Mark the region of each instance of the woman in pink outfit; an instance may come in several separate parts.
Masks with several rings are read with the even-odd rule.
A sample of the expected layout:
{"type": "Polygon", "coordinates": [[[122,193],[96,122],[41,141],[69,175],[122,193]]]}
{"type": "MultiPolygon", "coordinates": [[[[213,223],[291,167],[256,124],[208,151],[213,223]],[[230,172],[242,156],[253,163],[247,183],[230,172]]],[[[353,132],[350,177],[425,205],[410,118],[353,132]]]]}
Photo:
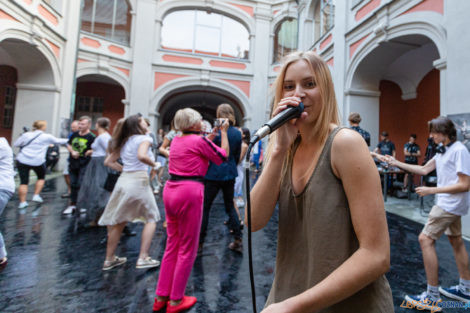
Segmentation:
{"type": "Polygon", "coordinates": [[[203,199],[204,191],[203,178],[209,166],[209,160],[219,165],[228,158],[229,149],[227,136],[228,120],[224,119],[220,127],[222,140],[220,148],[211,141],[215,136],[217,129],[206,137],[200,135],[202,127],[202,117],[198,112],[189,108],[176,111],[174,120],[175,128],[183,134],[174,138],[171,145],[171,152],[169,158],[169,169],[170,177],[165,186],[163,195],[167,224],[167,242],[159,276],[153,310],[158,311],[167,306],[166,312],[178,312],[186,310],[196,303],[197,299],[193,297],[184,296],[186,285],[196,256],[202,217],[203,199]]]}

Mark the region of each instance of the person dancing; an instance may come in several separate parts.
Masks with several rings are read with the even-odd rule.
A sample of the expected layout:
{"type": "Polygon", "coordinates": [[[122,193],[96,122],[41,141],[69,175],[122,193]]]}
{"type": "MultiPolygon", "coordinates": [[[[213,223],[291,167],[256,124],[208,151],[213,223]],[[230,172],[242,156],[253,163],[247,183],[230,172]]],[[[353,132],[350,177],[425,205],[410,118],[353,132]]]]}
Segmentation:
{"type": "Polygon", "coordinates": [[[38,203],[44,202],[40,195],[45,183],[46,165],[46,152],[50,144],[60,144],[65,145],[69,139],[63,139],[57,138],[50,134],[45,133],[47,126],[47,122],[44,120],[38,120],[33,123],[33,131],[23,133],[15,142],[14,146],[20,148],[17,158],[17,166],[20,178],[20,185],[18,191],[20,202],[18,208],[23,209],[28,206],[26,199],[28,188],[30,170],[33,170],[37,176],[37,180],[35,185],[34,194],[31,200],[38,203]]]}
{"type": "Polygon", "coordinates": [[[141,221],[145,223],[142,233],[140,252],[136,267],[140,269],[160,266],[160,262],[151,258],[148,253],[156,227],[156,222],[160,221],[160,216],[155,199],[149,183],[148,167],[151,166],[155,170],[157,165],[151,152],[152,139],[145,135],[146,124],[144,119],[138,115],[132,115],[124,120],[122,127],[115,129],[109,147],[110,154],[105,158],[105,165],[122,173],[118,179],[107,205],[98,223],[103,226],[108,226],[108,235],[106,257],[102,269],[106,271],[125,263],[128,258],[115,256],[115,251],[119,241],[121,233],[128,222],[141,221]],[[118,162],[119,156],[124,164],[122,165],[118,162]]]}
{"type": "Polygon", "coordinates": [[[202,218],[204,189],[203,178],[209,168],[209,160],[216,164],[220,164],[227,159],[229,148],[227,133],[229,125],[228,119],[223,119],[224,123],[220,126],[221,138],[221,148],[210,141],[216,137],[217,127],[207,138],[199,135],[202,128],[202,117],[198,112],[189,108],[177,110],[174,120],[175,129],[182,131],[182,136],[177,136],[173,139],[169,159],[169,168],[170,178],[165,185],[163,195],[167,224],[167,242],[158,281],[155,301],[152,309],[157,312],[167,306],[166,313],[184,311],[196,304],[197,298],[183,295],[197,252],[199,236],[202,218]]]}
{"type": "Polygon", "coordinates": [[[287,56],[275,84],[274,117],[289,106],[298,106],[301,101],[306,107],[300,118],[285,124],[271,135],[264,168],[251,193],[252,205],[252,231],[260,230],[268,223],[278,202],[279,206],[279,223],[277,252],[274,281],[263,313],[285,312],[324,312],[345,313],[378,312],[385,313],[394,312],[391,289],[384,275],[389,269],[390,259],[390,244],[379,175],[363,138],[354,130],[338,127],[339,117],[332,79],[327,65],[316,53],[310,52],[297,52],[287,56]]]}

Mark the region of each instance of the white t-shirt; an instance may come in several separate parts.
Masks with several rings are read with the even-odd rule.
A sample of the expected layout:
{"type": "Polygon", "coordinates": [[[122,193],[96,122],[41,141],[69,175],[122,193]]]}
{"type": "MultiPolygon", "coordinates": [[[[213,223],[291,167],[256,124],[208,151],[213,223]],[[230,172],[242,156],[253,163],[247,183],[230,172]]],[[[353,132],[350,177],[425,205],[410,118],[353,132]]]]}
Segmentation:
{"type": "Polygon", "coordinates": [[[152,138],[146,135],[132,135],[127,141],[121,149],[120,155],[123,163],[123,172],[138,171],[148,171],[149,165],[142,162],[138,159],[137,154],[140,144],[146,141],[150,143],[148,151],[148,156],[154,161],[154,156],[151,150],[152,138]]]}
{"type": "Polygon", "coordinates": [[[23,134],[15,141],[14,146],[16,147],[20,147],[27,144],[31,140],[35,137],[37,137],[32,141],[19,152],[17,159],[20,163],[31,166],[38,166],[44,164],[46,160],[46,154],[49,144],[58,144],[65,145],[69,139],[60,139],[55,137],[40,130],[36,130],[31,132],[27,132],[23,134]]]}
{"type": "MultiPolygon", "coordinates": [[[[465,175],[470,176],[470,154],[465,146],[461,142],[457,141],[448,148],[444,154],[437,153],[433,158],[436,162],[437,182],[437,187],[443,187],[457,183],[459,179],[457,173],[465,174],[465,175]]],[[[469,191],[454,194],[444,193],[436,194],[437,200],[436,204],[443,209],[448,212],[456,215],[463,216],[468,213],[469,205],[469,191]]]]}
{"type": "Polygon", "coordinates": [[[9,191],[10,192],[14,192],[15,190],[14,174],[13,163],[13,152],[9,145],[7,141],[3,136],[0,139],[0,189],[9,191]]]}
{"type": "Polygon", "coordinates": [[[106,133],[103,133],[97,137],[96,137],[91,146],[92,150],[93,150],[92,155],[92,157],[102,157],[106,156],[106,152],[111,136],[108,132],[104,132],[106,133]]]}

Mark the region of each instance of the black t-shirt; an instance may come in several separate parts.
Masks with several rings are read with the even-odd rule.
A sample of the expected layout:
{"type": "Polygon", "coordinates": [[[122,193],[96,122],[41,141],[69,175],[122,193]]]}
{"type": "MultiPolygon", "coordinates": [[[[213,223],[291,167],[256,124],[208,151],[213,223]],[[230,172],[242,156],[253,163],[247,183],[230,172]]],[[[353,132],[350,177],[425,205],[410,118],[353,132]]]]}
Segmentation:
{"type": "Polygon", "coordinates": [[[68,143],[72,148],[75,151],[79,152],[80,155],[78,159],[73,159],[75,158],[70,157],[70,163],[71,167],[79,167],[87,165],[91,158],[91,156],[85,156],[86,151],[90,150],[91,146],[94,141],[96,136],[91,132],[90,132],[83,136],[79,135],[79,132],[74,132],[70,137],[68,143]]]}
{"type": "Polygon", "coordinates": [[[364,139],[369,147],[370,145],[370,133],[363,129],[358,126],[351,126],[351,130],[352,129],[360,133],[360,134],[364,139]]]}
{"type": "MultiPolygon", "coordinates": [[[[419,145],[415,144],[417,143],[411,143],[409,142],[404,145],[404,150],[405,150],[410,153],[416,153],[421,150],[420,149],[419,145]]],[[[405,156],[405,163],[414,164],[418,164],[418,160],[416,156],[411,156],[405,156]]]]}
{"type": "Polygon", "coordinates": [[[396,151],[394,143],[390,141],[381,141],[377,146],[380,150],[380,154],[383,155],[393,155],[393,151],[396,151]]]}

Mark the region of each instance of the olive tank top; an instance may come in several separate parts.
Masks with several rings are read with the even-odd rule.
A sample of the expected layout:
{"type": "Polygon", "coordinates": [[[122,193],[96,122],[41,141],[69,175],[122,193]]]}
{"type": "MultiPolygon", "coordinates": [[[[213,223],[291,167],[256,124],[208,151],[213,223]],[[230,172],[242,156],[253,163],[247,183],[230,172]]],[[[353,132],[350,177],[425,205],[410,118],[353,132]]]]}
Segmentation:
{"type": "MultiPolygon", "coordinates": [[[[301,293],[314,286],[325,278],[349,258],[359,247],[358,240],[353,229],[348,202],[342,183],[334,174],[331,165],[331,150],[333,139],[341,128],[338,127],[329,134],[316,166],[303,191],[299,194],[295,195],[292,188],[292,161],[288,165],[286,173],[281,179],[279,203],[279,225],[276,264],[274,281],[266,305],[277,303],[301,293]]],[[[394,312],[391,290],[387,279],[383,275],[375,281],[348,298],[320,312],[324,313],[388,313],[394,312]]]]}

